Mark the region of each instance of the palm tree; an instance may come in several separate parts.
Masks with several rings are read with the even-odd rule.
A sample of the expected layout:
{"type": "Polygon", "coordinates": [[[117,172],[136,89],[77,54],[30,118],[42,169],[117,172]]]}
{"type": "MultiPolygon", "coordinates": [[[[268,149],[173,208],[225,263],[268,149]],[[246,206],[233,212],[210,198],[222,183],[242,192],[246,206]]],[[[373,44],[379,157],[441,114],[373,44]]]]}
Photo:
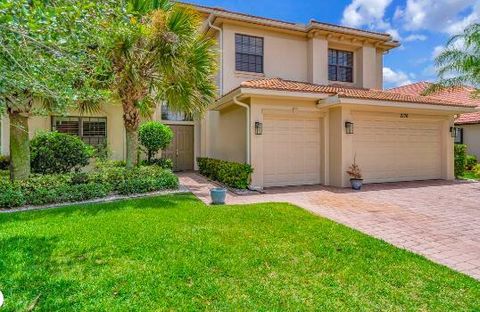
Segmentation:
{"type": "Polygon", "coordinates": [[[138,131],[141,115],[150,113],[157,103],[166,101],[172,111],[183,112],[191,116],[201,116],[215,97],[216,91],[214,80],[216,69],[216,59],[215,42],[199,33],[200,20],[194,10],[184,5],[173,4],[166,0],[129,0],[126,7],[128,19],[123,18],[118,24],[114,25],[114,43],[110,54],[114,76],[114,90],[122,103],[124,124],[126,131],[127,167],[132,167],[137,163],[138,140],[138,131]]]}
{"type": "Polygon", "coordinates": [[[472,95],[475,96],[480,96],[480,24],[473,24],[465,29],[463,33],[452,37],[448,42],[444,51],[437,56],[435,61],[438,71],[439,81],[431,86],[425,93],[430,94],[444,88],[452,88],[467,84],[476,88],[472,95]]]}

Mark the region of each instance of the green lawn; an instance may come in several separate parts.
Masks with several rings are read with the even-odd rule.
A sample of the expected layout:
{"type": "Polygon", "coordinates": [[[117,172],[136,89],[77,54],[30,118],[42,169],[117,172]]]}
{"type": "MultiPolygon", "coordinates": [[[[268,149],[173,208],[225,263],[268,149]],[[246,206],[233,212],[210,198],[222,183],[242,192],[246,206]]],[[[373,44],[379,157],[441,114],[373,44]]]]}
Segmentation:
{"type": "Polygon", "coordinates": [[[5,296],[5,311],[21,311],[34,307],[36,311],[80,310],[99,311],[216,310],[336,310],[366,311],[409,310],[479,311],[480,307],[480,283],[468,277],[348,228],[287,204],[270,204],[239,206],[207,207],[188,194],[96,205],[76,206],[54,210],[0,215],[0,288],[5,296]]]}

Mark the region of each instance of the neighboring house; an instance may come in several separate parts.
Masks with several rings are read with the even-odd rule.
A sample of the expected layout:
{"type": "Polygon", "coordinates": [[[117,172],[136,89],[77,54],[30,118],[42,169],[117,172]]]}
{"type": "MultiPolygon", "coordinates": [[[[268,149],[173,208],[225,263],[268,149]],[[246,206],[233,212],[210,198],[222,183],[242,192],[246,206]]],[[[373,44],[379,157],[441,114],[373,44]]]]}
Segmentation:
{"type": "MultiPolygon", "coordinates": [[[[345,187],[350,184],[346,171],[356,158],[367,183],[435,179],[453,179],[453,139],[450,132],[456,114],[473,112],[475,106],[435,98],[382,91],[383,79],[382,75],[384,54],[400,45],[390,35],[312,21],[307,26],[203,6],[194,6],[205,18],[201,31],[217,39],[220,52],[220,67],[218,75],[219,98],[202,121],[165,121],[175,127],[176,142],[167,154],[173,157],[176,164],[183,163],[183,169],[193,169],[195,157],[202,156],[249,163],[254,167],[251,186],[256,188],[290,185],[321,184],[345,187]]],[[[124,155],[124,130],[120,106],[106,106],[101,118],[106,118],[103,134],[113,150],[115,158],[122,159],[124,155]]],[[[43,126],[34,126],[31,130],[55,128],[55,117],[41,118],[43,126]]],[[[168,112],[161,114],[158,110],[154,118],[158,120],[183,118],[170,118],[168,112]]]]}
{"type": "MultiPolygon", "coordinates": [[[[460,114],[455,120],[456,130],[456,134],[455,143],[463,144],[467,144],[467,151],[469,154],[476,155],[479,160],[480,158],[480,112],[460,114]]],[[[476,105],[480,108],[480,98],[472,98],[472,93],[475,89],[468,86],[465,86],[456,88],[444,90],[430,95],[430,97],[444,100],[453,101],[463,104],[476,105]]],[[[412,84],[392,89],[389,91],[412,95],[420,95],[432,84],[428,82],[419,82],[412,84]]]]}

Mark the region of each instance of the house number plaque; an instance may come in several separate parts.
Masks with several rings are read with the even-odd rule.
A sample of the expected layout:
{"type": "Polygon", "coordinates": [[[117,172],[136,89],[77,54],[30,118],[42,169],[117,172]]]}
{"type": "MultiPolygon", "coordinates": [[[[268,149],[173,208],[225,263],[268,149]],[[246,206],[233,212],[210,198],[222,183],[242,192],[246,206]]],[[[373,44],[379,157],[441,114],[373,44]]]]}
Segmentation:
{"type": "Polygon", "coordinates": [[[400,113],[400,118],[409,118],[409,114],[402,113],[401,115],[400,113]]]}

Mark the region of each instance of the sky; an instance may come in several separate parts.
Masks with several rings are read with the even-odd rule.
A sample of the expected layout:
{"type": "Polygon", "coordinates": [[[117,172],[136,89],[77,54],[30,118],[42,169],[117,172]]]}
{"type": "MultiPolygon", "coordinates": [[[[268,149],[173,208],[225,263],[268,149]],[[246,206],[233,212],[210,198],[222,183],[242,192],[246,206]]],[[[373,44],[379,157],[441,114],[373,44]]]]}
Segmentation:
{"type": "Polygon", "coordinates": [[[472,23],[480,22],[480,0],[302,0],[191,0],[187,2],[217,7],[259,16],[306,24],[312,19],[325,22],[353,27],[390,33],[393,37],[401,42],[402,46],[391,51],[384,56],[384,87],[389,88],[403,85],[418,81],[435,81],[437,76],[434,63],[434,59],[442,50],[450,37],[463,31],[465,27],[472,23]]]}

